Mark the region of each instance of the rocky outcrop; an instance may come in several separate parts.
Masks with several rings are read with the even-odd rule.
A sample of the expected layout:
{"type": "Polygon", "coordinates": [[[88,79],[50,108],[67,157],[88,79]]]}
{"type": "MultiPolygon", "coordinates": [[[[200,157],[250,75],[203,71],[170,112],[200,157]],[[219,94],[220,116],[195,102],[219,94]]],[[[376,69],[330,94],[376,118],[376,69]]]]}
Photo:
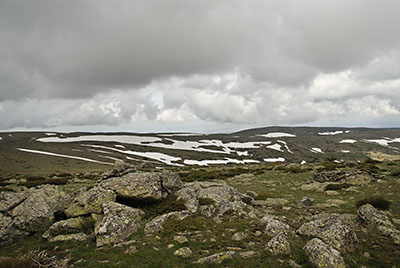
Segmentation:
{"type": "Polygon", "coordinates": [[[71,234],[59,235],[48,239],[51,242],[55,242],[72,241],[78,242],[82,241],[85,241],[89,239],[89,236],[84,233],[75,233],[71,234]]]}
{"type": "Polygon", "coordinates": [[[358,215],[361,220],[367,224],[371,225],[376,226],[378,230],[382,232],[384,235],[388,236],[398,245],[400,245],[400,231],[396,229],[396,227],[392,224],[387,216],[382,212],[378,210],[371,205],[367,204],[362,206],[358,209],[358,215]]]}
{"type": "Polygon", "coordinates": [[[192,214],[188,211],[187,210],[183,211],[180,211],[172,212],[158,216],[153,219],[145,225],[144,231],[146,235],[154,234],[163,230],[163,226],[165,221],[169,219],[183,220],[184,219],[190,216],[192,214]]]}
{"type": "Polygon", "coordinates": [[[92,213],[102,214],[102,203],[107,202],[116,201],[116,193],[109,189],[102,187],[96,186],[89,189],[84,188],[79,190],[72,202],[69,206],[65,211],[66,215],[70,217],[75,217],[89,214],[92,213]]]}
{"type": "Polygon", "coordinates": [[[291,250],[290,245],[288,239],[288,233],[284,232],[280,232],[280,233],[273,237],[267,244],[266,249],[269,253],[273,255],[286,254],[290,254],[291,250]]]}
{"type": "Polygon", "coordinates": [[[191,256],[193,252],[192,251],[189,247],[184,247],[177,249],[174,253],[175,256],[183,258],[187,258],[191,256]]]}
{"type": "Polygon", "coordinates": [[[207,182],[196,182],[186,183],[183,188],[175,193],[178,199],[179,200],[183,200],[187,209],[193,213],[199,211],[204,215],[209,217],[212,216],[219,216],[227,213],[231,213],[242,216],[253,216],[254,214],[251,207],[241,200],[242,195],[235,189],[223,183],[207,182]],[[199,200],[203,199],[211,200],[213,204],[201,206],[199,200]]]}
{"type": "Polygon", "coordinates": [[[309,257],[310,261],[315,267],[322,268],[345,268],[346,266],[344,261],[339,252],[326,243],[321,240],[317,238],[314,238],[307,243],[304,247],[305,251],[309,257]]]}
{"type": "Polygon", "coordinates": [[[101,187],[112,189],[116,192],[119,197],[140,200],[146,200],[157,201],[167,197],[168,195],[173,193],[182,187],[182,183],[178,175],[174,173],[165,171],[166,172],[142,172],[130,173],[120,177],[116,177],[105,180],[100,183],[101,187]]]}
{"type": "Polygon", "coordinates": [[[319,183],[330,182],[337,182],[344,179],[350,175],[348,172],[342,171],[323,171],[314,174],[314,181],[321,182],[319,183]]]}
{"type": "Polygon", "coordinates": [[[121,242],[127,239],[132,234],[138,230],[141,225],[141,219],[144,213],[140,210],[123,205],[113,202],[104,202],[103,207],[104,215],[101,221],[95,223],[95,228],[96,242],[96,246],[98,247],[109,244],[113,244],[121,242]]]}

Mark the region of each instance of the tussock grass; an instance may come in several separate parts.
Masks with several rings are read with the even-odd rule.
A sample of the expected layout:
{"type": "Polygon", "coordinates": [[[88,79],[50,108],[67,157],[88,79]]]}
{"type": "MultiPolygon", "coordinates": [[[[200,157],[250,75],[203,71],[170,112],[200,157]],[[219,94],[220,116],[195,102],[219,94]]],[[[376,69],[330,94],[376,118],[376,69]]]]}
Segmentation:
{"type": "Polygon", "coordinates": [[[370,197],[366,197],[358,201],[357,200],[356,206],[357,208],[361,206],[366,204],[370,204],[376,208],[386,210],[390,208],[391,202],[385,199],[384,197],[380,196],[368,196],[370,197]]]}

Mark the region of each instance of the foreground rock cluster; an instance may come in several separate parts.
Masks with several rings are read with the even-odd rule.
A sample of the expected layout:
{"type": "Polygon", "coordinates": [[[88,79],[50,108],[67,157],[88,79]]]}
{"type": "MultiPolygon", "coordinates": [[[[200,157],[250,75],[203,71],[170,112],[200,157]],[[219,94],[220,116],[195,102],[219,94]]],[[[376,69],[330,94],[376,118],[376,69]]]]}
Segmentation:
{"type": "MultiPolygon", "coordinates": [[[[272,255],[288,255],[292,254],[291,239],[295,236],[305,238],[304,250],[315,267],[347,267],[342,254],[357,251],[359,240],[356,232],[363,226],[372,226],[391,239],[395,244],[400,245],[400,233],[384,213],[367,204],[358,209],[358,215],[342,214],[318,214],[295,230],[287,219],[266,213],[260,213],[254,191],[242,194],[235,189],[223,183],[209,182],[197,182],[183,183],[177,174],[165,171],[155,172],[140,172],[118,165],[118,172],[109,172],[107,176],[90,188],[83,188],[70,195],[63,192],[59,186],[45,185],[18,192],[0,192],[0,244],[5,245],[34,233],[41,233],[42,237],[50,241],[85,241],[94,236],[97,247],[124,243],[136,232],[142,229],[147,236],[156,236],[163,232],[166,221],[171,220],[181,221],[195,215],[211,218],[218,224],[225,214],[232,215],[254,221],[259,221],[264,227],[263,232],[254,235],[259,236],[263,233],[271,238],[265,242],[265,253],[272,255]],[[137,204],[151,204],[160,202],[173,195],[178,201],[182,201],[186,209],[167,213],[144,220],[145,212],[137,204]]],[[[197,260],[197,264],[210,263],[220,263],[235,256],[243,258],[253,258],[259,256],[259,251],[238,251],[233,248],[229,250],[208,255],[197,260]]],[[[180,258],[189,258],[193,253],[189,247],[180,247],[173,254],[180,258]]],[[[237,232],[232,235],[232,241],[241,241],[247,238],[246,232],[237,232]]],[[[173,239],[180,244],[188,241],[185,234],[178,234],[173,239]]],[[[316,180],[337,180],[328,174],[324,174],[316,180]]],[[[305,206],[311,206],[312,200],[301,200],[305,206]]],[[[349,174],[340,174],[340,180],[344,177],[349,178],[349,174]]],[[[136,253],[136,246],[126,254],[136,253]]],[[[296,267],[294,261],[290,260],[291,266],[296,267]]]]}

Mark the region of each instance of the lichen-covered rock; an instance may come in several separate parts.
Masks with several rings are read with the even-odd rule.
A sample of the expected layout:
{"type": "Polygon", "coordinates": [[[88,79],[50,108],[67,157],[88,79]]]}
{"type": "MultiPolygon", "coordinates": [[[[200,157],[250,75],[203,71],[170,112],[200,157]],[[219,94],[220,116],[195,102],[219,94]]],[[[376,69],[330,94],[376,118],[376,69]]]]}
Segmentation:
{"type": "Polygon", "coordinates": [[[318,237],[326,243],[338,250],[343,251],[353,251],[357,248],[358,244],[358,239],[356,234],[354,231],[354,225],[355,217],[349,214],[321,214],[314,217],[314,220],[304,224],[297,230],[297,233],[304,236],[313,237],[318,237]]]}
{"type": "Polygon", "coordinates": [[[63,211],[70,201],[70,196],[64,193],[58,186],[50,185],[43,185],[27,190],[27,198],[21,203],[10,211],[9,212],[13,219],[13,225],[20,230],[32,233],[34,232],[38,232],[47,230],[54,220],[54,214],[59,211],[63,211]]]}
{"type": "Polygon", "coordinates": [[[286,254],[290,254],[291,250],[290,245],[288,239],[288,234],[285,232],[281,232],[275,236],[267,243],[266,250],[273,255],[286,254]]]}
{"type": "Polygon", "coordinates": [[[233,233],[232,240],[236,241],[240,241],[246,238],[246,237],[245,233],[241,232],[238,232],[234,234],[233,233]]]}
{"type": "Polygon", "coordinates": [[[218,253],[202,258],[201,258],[195,262],[197,263],[202,264],[221,264],[224,260],[233,259],[234,255],[235,255],[235,251],[225,251],[227,252],[222,252],[218,253]]]}
{"type": "Polygon", "coordinates": [[[266,224],[264,230],[265,233],[270,236],[274,236],[282,232],[290,232],[291,230],[290,226],[287,224],[277,219],[278,218],[274,216],[269,214],[266,214],[261,220],[261,222],[266,224]]]}
{"type": "Polygon", "coordinates": [[[363,221],[368,224],[375,225],[379,231],[380,231],[385,235],[389,236],[397,245],[400,245],[400,231],[392,224],[387,216],[382,212],[378,210],[371,205],[367,204],[362,206],[358,209],[358,215],[362,221],[363,221]]]}
{"type": "Polygon", "coordinates": [[[86,234],[82,233],[76,233],[72,234],[58,235],[49,239],[50,242],[68,241],[76,241],[74,242],[85,241],[89,239],[89,238],[86,234]]]}
{"type": "Polygon", "coordinates": [[[121,242],[127,239],[128,237],[139,229],[141,225],[141,219],[144,213],[143,211],[113,202],[104,202],[103,205],[104,216],[100,222],[96,222],[95,227],[96,243],[97,247],[99,247],[108,244],[113,244],[121,242]]]}
{"type": "Polygon", "coordinates": [[[314,238],[307,243],[304,247],[305,251],[309,257],[310,261],[315,267],[322,268],[345,268],[346,265],[342,257],[339,252],[326,243],[319,239],[318,238],[314,238]]]}
{"type": "Polygon", "coordinates": [[[260,253],[255,251],[246,251],[244,252],[240,252],[239,255],[241,258],[250,258],[259,257],[260,255],[260,253]]]}
{"type": "Polygon", "coordinates": [[[119,197],[130,198],[140,200],[161,200],[176,191],[182,187],[182,183],[178,175],[174,173],[165,171],[166,172],[140,172],[130,173],[120,177],[116,177],[105,180],[99,184],[103,187],[113,189],[119,197]]]}
{"type": "Polygon", "coordinates": [[[72,218],[54,223],[42,236],[43,238],[47,239],[51,239],[56,236],[61,235],[65,235],[79,233],[82,231],[83,226],[88,220],[88,218],[80,217],[76,218],[72,218]]]}
{"type": "Polygon", "coordinates": [[[314,201],[314,198],[304,197],[303,197],[300,202],[302,204],[305,206],[312,206],[314,201]]]}
{"type": "Polygon", "coordinates": [[[328,183],[313,182],[311,183],[304,184],[300,186],[300,190],[305,191],[323,192],[328,184],[328,183]]]}
{"type": "Polygon", "coordinates": [[[188,211],[187,210],[183,211],[180,211],[172,212],[158,216],[154,218],[149,222],[145,225],[144,231],[146,235],[154,234],[163,230],[163,225],[166,220],[170,219],[183,220],[190,216],[192,214],[188,211]]]}
{"type": "Polygon", "coordinates": [[[191,256],[192,254],[192,250],[188,247],[184,247],[177,249],[174,253],[175,256],[183,258],[187,258],[191,256]]]}
{"type": "Polygon", "coordinates": [[[22,191],[20,192],[0,192],[0,212],[6,212],[11,210],[23,202],[27,197],[28,193],[26,191],[22,191]]]}
{"type": "Polygon", "coordinates": [[[183,188],[175,193],[178,199],[179,200],[183,200],[187,209],[193,213],[197,212],[200,208],[199,199],[210,199],[214,203],[207,208],[203,208],[204,216],[209,216],[213,215],[218,216],[228,213],[244,216],[253,216],[253,208],[242,201],[242,195],[235,189],[223,183],[209,182],[202,182],[194,181],[196,182],[186,183],[183,188]]]}
{"type": "Polygon", "coordinates": [[[17,239],[24,236],[28,235],[29,233],[17,229],[13,223],[12,218],[4,215],[0,212],[0,245],[5,245],[11,243],[17,239]]]}
{"type": "Polygon", "coordinates": [[[66,215],[70,217],[75,217],[89,214],[94,213],[100,214],[103,212],[102,207],[103,202],[111,202],[116,200],[116,193],[112,190],[101,187],[96,186],[88,190],[86,189],[81,190],[75,197],[72,202],[69,206],[65,211],[66,215]]]}

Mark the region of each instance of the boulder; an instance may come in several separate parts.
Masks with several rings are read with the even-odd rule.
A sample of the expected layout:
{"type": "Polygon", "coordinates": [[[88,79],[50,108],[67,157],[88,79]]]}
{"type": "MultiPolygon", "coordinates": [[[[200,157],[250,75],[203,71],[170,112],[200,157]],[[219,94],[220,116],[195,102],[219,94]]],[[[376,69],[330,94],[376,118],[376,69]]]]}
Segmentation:
{"type": "Polygon", "coordinates": [[[194,181],[196,182],[186,183],[183,188],[175,193],[178,199],[184,201],[186,207],[190,212],[194,213],[200,210],[199,199],[207,199],[212,200],[213,204],[202,207],[202,214],[209,217],[212,215],[219,216],[227,213],[231,213],[242,216],[253,216],[254,212],[251,206],[242,201],[242,195],[235,189],[223,183],[209,182],[202,182],[194,181]]]}
{"type": "Polygon", "coordinates": [[[23,231],[22,231],[16,228],[11,217],[6,216],[1,213],[0,214],[0,245],[5,245],[13,242],[21,237],[26,236],[30,233],[23,231]]]}
{"type": "Polygon", "coordinates": [[[270,236],[275,236],[280,233],[283,232],[290,232],[291,229],[289,225],[277,219],[279,218],[269,214],[266,214],[261,220],[261,222],[266,224],[264,230],[265,233],[270,236]]]}
{"type": "Polygon", "coordinates": [[[72,218],[54,223],[42,236],[43,238],[48,239],[52,239],[52,238],[60,235],[64,235],[80,233],[81,232],[84,225],[88,220],[88,218],[80,217],[76,218],[72,218]]]}
{"type": "Polygon", "coordinates": [[[0,212],[6,212],[11,210],[23,202],[28,196],[28,192],[26,191],[22,191],[20,192],[0,192],[0,212]]]}
{"type": "Polygon", "coordinates": [[[398,245],[400,245],[400,231],[396,229],[396,227],[392,224],[387,216],[382,212],[378,210],[371,205],[367,204],[362,206],[358,209],[358,215],[361,220],[366,223],[372,225],[376,226],[378,230],[382,232],[384,235],[388,236],[398,245]]]}
{"type": "Polygon", "coordinates": [[[42,185],[37,187],[29,189],[26,193],[27,197],[24,201],[8,212],[13,217],[13,225],[20,230],[31,233],[44,231],[47,230],[54,220],[54,216],[56,212],[63,211],[70,201],[70,196],[64,193],[58,186],[50,185],[42,185]]]}
{"type": "Polygon", "coordinates": [[[305,191],[323,192],[328,184],[328,183],[313,182],[311,183],[304,184],[300,186],[300,190],[305,191]]]}
{"type": "Polygon", "coordinates": [[[320,214],[315,217],[312,221],[303,224],[297,231],[298,234],[305,236],[312,237],[316,237],[322,240],[326,243],[338,250],[345,252],[346,251],[353,251],[357,248],[358,244],[358,239],[356,234],[353,230],[355,225],[353,216],[348,214],[320,214]]]}
{"type": "Polygon", "coordinates": [[[101,214],[103,211],[102,203],[107,202],[111,202],[116,200],[116,193],[112,190],[101,187],[96,186],[89,189],[84,188],[79,191],[69,206],[65,211],[66,215],[70,217],[75,217],[89,214],[94,213],[101,214]]]}
{"type": "Polygon", "coordinates": [[[96,246],[98,247],[109,244],[114,244],[122,242],[139,229],[141,225],[141,219],[144,213],[140,210],[123,205],[113,202],[104,202],[103,205],[104,216],[100,222],[96,222],[95,227],[96,242],[96,246]]]}
{"type": "Polygon", "coordinates": [[[154,218],[149,222],[145,225],[144,231],[146,235],[154,234],[163,230],[163,225],[166,220],[171,219],[181,220],[185,219],[191,215],[190,211],[184,210],[186,211],[180,211],[172,212],[158,216],[154,218]]]}
{"type": "Polygon", "coordinates": [[[291,250],[290,245],[288,239],[288,233],[284,232],[280,232],[280,233],[276,235],[267,243],[266,250],[273,255],[286,254],[290,254],[291,250]]]}
{"type": "Polygon", "coordinates": [[[243,252],[240,252],[239,255],[241,258],[245,258],[245,259],[249,258],[253,258],[258,257],[260,256],[259,252],[253,251],[247,251],[243,252]]]}
{"type": "Polygon", "coordinates": [[[130,173],[120,177],[116,177],[105,180],[100,183],[100,186],[112,189],[117,193],[117,195],[123,198],[127,198],[139,200],[144,200],[157,201],[165,198],[182,187],[182,183],[179,176],[175,173],[164,171],[166,172],[140,172],[130,173]]]}
{"type": "Polygon", "coordinates": [[[303,248],[309,257],[310,261],[315,267],[322,268],[345,268],[346,265],[342,257],[339,252],[326,243],[321,240],[317,238],[314,238],[307,243],[303,248]]]}
{"type": "Polygon", "coordinates": [[[224,260],[233,259],[234,255],[235,255],[235,251],[225,251],[227,252],[222,252],[211,255],[206,257],[200,258],[200,259],[196,261],[196,263],[203,264],[221,264],[224,260]]]}
{"type": "Polygon", "coordinates": [[[314,198],[304,197],[303,197],[300,202],[302,205],[307,206],[312,206],[314,201],[314,198]]]}

